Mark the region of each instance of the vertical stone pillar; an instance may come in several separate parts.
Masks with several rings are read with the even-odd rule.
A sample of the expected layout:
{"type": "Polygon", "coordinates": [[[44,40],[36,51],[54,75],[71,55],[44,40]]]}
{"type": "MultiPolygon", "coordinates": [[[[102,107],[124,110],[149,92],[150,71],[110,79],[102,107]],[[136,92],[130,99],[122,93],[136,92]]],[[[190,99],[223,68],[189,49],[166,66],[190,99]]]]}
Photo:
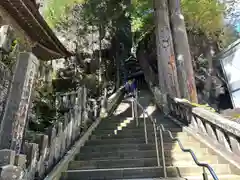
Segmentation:
{"type": "Polygon", "coordinates": [[[56,108],[56,118],[60,118],[59,114],[59,110],[61,107],[62,103],[62,99],[59,92],[56,92],[55,106],[56,108]]]}
{"type": "Polygon", "coordinates": [[[77,104],[78,108],[77,109],[77,126],[79,127],[81,125],[82,121],[82,87],[80,87],[77,91],[77,104]]]}
{"type": "Polygon", "coordinates": [[[82,97],[83,95],[82,100],[82,104],[83,112],[82,116],[83,120],[83,123],[86,124],[88,120],[88,116],[87,112],[88,114],[87,109],[87,91],[86,87],[83,87],[83,90],[82,97]]]}
{"type": "Polygon", "coordinates": [[[5,109],[5,112],[2,121],[0,135],[0,149],[9,149],[14,150],[17,154],[20,152],[22,141],[25,126],[27,117],[27,113],[29,108],[31,94],[35,76],[38,66],[38,60],[32,53],[24,52],[19,54],[16,66],[14,75],[5,109]]]}
{"type": "Polygon", "coordinates": [[[95,99],[93,102],[94,114],[94,118],[97,118],[97,114],[98,112],[97,107],[98,109],[97,102],[95,99]]]}
{"type": "Polygon", "coordinates": [[[105,87],[104,92],[104,94],[102,99],[101,100],[101,104],[100,117],[103,118],[107,117],[107,112],[108,114],[107,109],[107,90],[105,87]]]}

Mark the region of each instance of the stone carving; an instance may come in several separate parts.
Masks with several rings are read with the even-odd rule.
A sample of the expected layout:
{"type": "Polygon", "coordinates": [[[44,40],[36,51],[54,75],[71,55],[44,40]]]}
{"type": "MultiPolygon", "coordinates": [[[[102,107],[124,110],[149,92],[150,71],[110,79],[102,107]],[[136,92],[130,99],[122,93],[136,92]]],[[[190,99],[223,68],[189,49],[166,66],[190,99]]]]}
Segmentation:
{"type": "MultiPolygon", "coordinates": [[[[10,70],[2,63],[0,61],[0,122],[1,122],[5,108],[6,102],[7,100],[10,82],[12,77],[11,76],[10,70]]],[[[0,57],[1,59],[1,54],[0,57]]]]}
{"type": "Polygon", "coordinates": [[[34,75],[37,69],[38,61],[36,57],[31,53],[24,52],[19,54],[15,70],[15,74],[14,74],[11,87],[9,91],[9,95],[7,101],[1,125],[0,138],[0,147],[15,150],[17,154],[20,152],[20,148],[27,115],[27,112],[30,100],[32,86],[34,78],[34,75]]]}
{"type": "Polygon", "coordinates": [[[27,112],[29,108],[31,93],[32,88],[34,80],[34,76],[37,69],[37,64],[33,63],[30,68],[28,73],[27,73],[23,88],[22,96],[21,98],[18,112],[16,113],[16,117],[14,129],[16,129],[12,132],[14,132],[12,147],[18,153],[20,153],[21,145],[24,131],[26,118],[27,118],[27,112]]]}

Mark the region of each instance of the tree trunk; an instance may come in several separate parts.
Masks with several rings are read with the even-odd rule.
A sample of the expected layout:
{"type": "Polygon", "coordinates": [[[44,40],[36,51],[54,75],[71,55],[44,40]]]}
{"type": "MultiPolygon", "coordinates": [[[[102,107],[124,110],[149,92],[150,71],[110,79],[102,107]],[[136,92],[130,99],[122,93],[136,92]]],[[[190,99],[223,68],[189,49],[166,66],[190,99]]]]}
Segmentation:
{"type": "Polygon", "coordinates": [[[193,102],[197,103],[198,99],[197,100],[197,95],[193,68],[189,45],[188,40],[185,24],[183,15],[182,15],[180,7],[180,0],[169,0],[169,8],[171,20],[172,35],[173,35],[174,48],[176,56],[176,60],[178,76],[179,83],[181,94],[182,97],[192,101],[193,102]]]}
{"type": "Polygon", "coordinates": [[[174,97],[179,97],[180,95],[179,87],[176,70],[175,60],[174,56],[172,40],[169,22],[168,10],[168,6],[167,0],[154,0],[155,17],[156,31],[156,44],[157,50],[158,68],[158,72],[159,84],[163,93],[168,93],[174,97]]]}
{"type": "Polygon", "coordinates": [[[210,50],[207,51],[207,57],[206,55],[208,62],[208,69],[207,73],[206,82],[204,87],[205,101],[208,102],[210,101],[210,93],[212,86],[212,81],[213,83],[212,79],[214,74],[213,69],[213,60],[212,58],[214,54],[213,47],[214,46],[210,45],[210,50]]]}

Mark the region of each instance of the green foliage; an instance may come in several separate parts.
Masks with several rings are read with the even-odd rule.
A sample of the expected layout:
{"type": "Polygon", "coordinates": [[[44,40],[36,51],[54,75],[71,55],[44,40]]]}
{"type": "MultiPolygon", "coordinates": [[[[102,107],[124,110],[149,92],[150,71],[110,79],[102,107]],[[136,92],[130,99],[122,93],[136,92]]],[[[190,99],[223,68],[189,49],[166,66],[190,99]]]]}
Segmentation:
{"type": "Polygon", "coordinates": [[[36,115],[36,119],[35,119],[32,121],[30,121],[29,126],[30,130],[44,132],[44,130],[55,122],[56,122],[57,116],[56,118],[55,100],[54,96],[47,86],[44,86],[40,88],[37,88],[37,96],[36,98],[35,96],[33,109],[36,115]]]}
{"type": "MultiPolygon", "coordinates": [[[[206,33],[206,35],[210,35],[211,36],[223,28],[223,18],[225,7],[216,0],[197,0],[199,1],[193,0],[182,0],[181,3],[182,10],[185,18],[186,24],[188,29],[195,31],[201,30],[199,31],[206,33]]],[[[132,22],[133,30],[136,31],[144,31],[146,30],[145,26],[149,27],[149,23],[153,25],[153,6],[152,1],[138,0],[133,0],[132,18],[132,22]]]]}
{"type": "MultiPolygon", "coordinates": [[[[80,15],[81,15],[87,24],[95,25],[100,24],[109,24],[110,21],[113,25],[116,21],[123,13],[127,13],[131,15],[131,19],[132,29],[133,32],[145,32],[153,26],[153,1],[139,0],[131,0],[132,5],[128,7],[124,7],[124,0],[120,1],[108,0],[53,0],[49,2],[48,8],[45,12],[45,17],[50,25],[53,27],[60,21],[66,19],[66,10],[68,10],[76,4],[83,4],[83,10],[80,15]]],[[[214,36],[216,32],[222,31],[223,25],[223,19],[225,7],[217,0],[197,0],[182,0],[181,3],[182,8],[185,18],[188,29],[195,31],[199,30],[209,36],[214,36]]]]}
{"type": "Polygon", "coordinates": [[[44,132],[46,127],[48,127],[55,122],[57,118],[56,119],[55,98],[55,93],[53,89],[51,81],[49,81],[49,77],[51,73],[52,69],[52,65],[46,62],[42,61],[40,61],[39,68],[39,73],[37,77],[37,81],[36,79],[33,86],[34,91],[33,102],[33,106],[32,113],[34,114],[34,118],[30,118],[29,125],[29,129],[31,130],[44,132]]]}
{"type": "Polygon", "coordinates": [[[221,47],[223,48],[225,48],[229,45],[235,41],[239,38],[238,33],[233,29],[235,28],[231,26],[227,26],[223,28],[223,32],[219,38],[221,42],[221,47]]]}
{"type": "Polygon", "coordinates": [[[131,13],[132,23],[132,31],[135,32],[140,31],[144,28],[149,24],[153,22],[151,19],[152,19],[153,11],[153,6],[152,2],[154,1],[137,0],[133,0],[132,3],[132,9],[131,13]]]}
{"type": "Polygon", "coordinates": [[[198,0],[200,1],[192,0],[183,0],[182,3],[182,9],[184,13],[185,20],[187,23],[187,28],[193,30],[199,30],[207,35],[213,36],[216,32],[221,31],[223,27],[223,20],[224,12],[225,8],[223,4],[219,3],[219,1],[215,0],[210,0],[212,1],[206,0],[198,0]]]}
{"type": "Polygon", "coordinates": [[[80,3],[82,3],[86,0],[51,0],[50,2],[49,0],[47,7],[48,7],[44,12],[44,16],[46,20],[50,27],[55,27],[55,25],[66,18],[67,13],[68,9],[73,7],[74,5],[80,3]]]}

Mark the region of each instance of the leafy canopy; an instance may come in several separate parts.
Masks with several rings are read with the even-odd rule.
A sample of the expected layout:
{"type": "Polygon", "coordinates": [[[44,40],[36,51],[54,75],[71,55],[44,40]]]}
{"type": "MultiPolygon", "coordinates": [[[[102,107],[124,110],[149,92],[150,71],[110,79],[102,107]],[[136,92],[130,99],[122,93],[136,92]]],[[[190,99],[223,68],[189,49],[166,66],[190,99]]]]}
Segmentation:
{"type": "Polygon", "coordinates": [[[44,12],[43,15],[50,27],[52,27],[52,28],[56,26],[56,24],[65,18],[67,11],[67,9],[73,7],[75,4],[84,3],[85,0],[49,0],[47,7],[44,12]]]}
{"type": "Polygon", "coordinates": [[[212,1],[206,0],[198,0],[200,1],[192,0],[183,0],[182,3],[182,8],[185,18],[186,23],[187,21],[187,28],[190,29],[198,29],[208,35],[212,35],[223,28],[223,21],[225,9],[224,5],[218,2],[218,0],[210,0],[212,1]]]}
{"type": "MultiPolygon", "coordinates": [[[[181,5],[188,29],[193,30],[200,30],[208,35],[211,35],[218,31],[222,29],[223,25],[223,18],[225,10],[224,5],[217,0],[182,0],[181,5]]],[[[114,19],[119,16],[122,12],[119,8],[119,1],[117,4],[115,0],[53,0],[49,2],[49,3],[44,15],[47,21],[51,27],[54,27],[59,21],[63,20],[66,15],[66,9],[72,8],[76,4],[82,4],[84,3],[89,5],[87,9],[84,12],[87,17],[93,21],[95,15],[99,17],[95,17],[96,21],[100,19],[105,22],[109,20],[114,19]],[[98,12],[91,13],[96,10],[98,12]]],[[[153,25],[153,0],[131,0],[132,6],[128,7],[127,10],[131,15],[132,25],[132,32],[145,31],[148,27],[153,25]]]]}
{"type": "MultiPolygon", "coordinates": [[[[182,0],[181,3],[182,10],[184,15],[187,26],[188,29],[193,30],[200,30],[208,35],[211,35],[218,31],[222,29],[223,25],[223,18],[225,9],[224,5],[218,2],[218,0],[182,0]]],[[[151,23],[154,21],[148,21],[153,18],[153,1],[137,0],[133,0],[132,5],[133,3],[132,16],[132,22],[133,30],[138,31],[144,29],[144,28],[149,22],[151,23]]]]}

